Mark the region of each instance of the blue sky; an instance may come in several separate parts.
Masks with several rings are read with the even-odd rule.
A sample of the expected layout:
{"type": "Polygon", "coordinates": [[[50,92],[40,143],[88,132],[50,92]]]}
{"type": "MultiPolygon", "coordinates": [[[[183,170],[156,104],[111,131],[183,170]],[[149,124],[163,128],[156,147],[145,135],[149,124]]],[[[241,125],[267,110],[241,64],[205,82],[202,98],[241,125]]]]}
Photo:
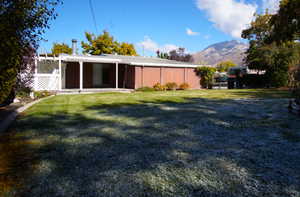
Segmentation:
{"type": "MultiPolygon", "coordinates": [[[[85,41],[84,32],[86,31],[100,34],[104,29],[109,31],[118,41],[123,41],[133,43],[140,55],[155,55],[154,51],[158,49],[165,51],[178,47],[184,47],[191,53],[199,51],[211,44],[218,42],[236,39],[240,40],[239,36],[242,27],[251,21],[254,12],[261,12],[263,9],[268,8],[273,11],[277,9],[279,0],[246,0],[242,1],[236,0],[138,0],[92,0],[98,31],[96,30],[89,5],[89,0],[63,0],[64,4],[57,8],[58,16],[56,20],[52,21],[50,27],[43,36],[48,42],[41,42],[39,52],[50,51],[52,46],[53,42],[63,42],[71,45],[71,39],[75,38],[79,41],[85,41]]],[[[80,49],[80,42],[78,46],[80,49]]]]}

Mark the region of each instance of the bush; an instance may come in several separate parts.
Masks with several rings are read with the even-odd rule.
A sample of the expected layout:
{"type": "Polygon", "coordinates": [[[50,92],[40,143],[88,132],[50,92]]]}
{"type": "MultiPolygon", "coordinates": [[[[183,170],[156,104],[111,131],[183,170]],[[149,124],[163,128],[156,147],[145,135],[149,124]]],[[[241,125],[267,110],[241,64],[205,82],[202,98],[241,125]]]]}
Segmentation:
{"type": "Polygon", "coordinates": [[[155,91],[155,89],[154,88],[145,86],[145,87],[138,88],[136,91],[144,92],[148,92],[155,91]]]}
{"type": "Polygon", "coordinates": [[[180,83],[179,89],[182,90],[186,90],[190,88],[190,87],[188,83],[182,83],[181,85],[180,83]]]}
{"type": "Polygon", "coordinates": [[[16,97],[21,98],[26,98],[30,97],[31,89],[32,88],[24,87],[22,88],[17,90],[16,95],[16,97]]]}
{"type": "Polygon", "coordinates": [[[166,86],[164,85],[159,84],[161,83],[157,83],[153,86],[154,90],[159,91],[165,91],[166,90],[166,86]]]}
{"type": "Polygon", "coordinates": [[[50,92],[46,91],[35,91],[34,94],[34,98],[38,99],[50,96],[52,94],[50,92]]]}
{"type": "Polygon", "coordinates": [[[176,90],[178,86],[175,82],[167,82],[169,83],[165,83],[167,84],[165,85],[167,90],[176,90]]]}
{"type": "Polygon", "coordinates": [[[198,67],[196,70],[198,75],[201,77],[201,81],[200,82],[203,88],[210,88],[212,86],[215,72],[216,72],[216,68],[207,66],[201,66],[203,67],[198,67]]]}

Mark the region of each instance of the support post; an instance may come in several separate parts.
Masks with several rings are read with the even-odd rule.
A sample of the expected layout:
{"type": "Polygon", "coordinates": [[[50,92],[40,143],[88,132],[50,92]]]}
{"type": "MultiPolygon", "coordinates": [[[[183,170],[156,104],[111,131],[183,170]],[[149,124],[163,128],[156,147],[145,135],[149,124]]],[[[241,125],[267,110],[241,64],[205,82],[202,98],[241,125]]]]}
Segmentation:
{"type": "Polygon", "coordinates": [[[116,62],[116,77],[115,75],[116,79],[116,89],[118,89],[118,62],[116,62]]]}
{"type": "Polygon", "coordinates": [[[80,90],[83,90],[83,62],[81,61],[79,62],[80,66],[80,90]]]}
{"type": "Polygon", "coordinates": [[[62,70],[61,57],[59,57],[59,89],[61,92],[62,88],[62,70]]]}
{"type": "Polygon", "coordinates": [[[35,58],[35,66],[34,71],[35,69],[34,82],[34,90],[37,91],[38,89],[38,74],[37,76],[38,72],[38,67],[37,69],[38,65],[38,60],[36,56],[35,58]]]}

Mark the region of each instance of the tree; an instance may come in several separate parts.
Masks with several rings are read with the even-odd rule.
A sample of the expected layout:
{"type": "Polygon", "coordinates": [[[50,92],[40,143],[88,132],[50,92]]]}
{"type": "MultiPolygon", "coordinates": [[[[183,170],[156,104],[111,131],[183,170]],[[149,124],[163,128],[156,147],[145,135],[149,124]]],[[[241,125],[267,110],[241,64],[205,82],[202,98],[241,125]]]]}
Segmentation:
{"type": "Polygon", "coordinates": [[[216,68],[212,67],[204,66],[200,67],[197,67],[196,72],[197,70],[197,73],[201,78],[200,82],[203,88],[210,88],[211,84],[212,85],[214,77],[215,71],[216,73],[216,68]]]}
{"type": "Polygon", "coordinates": [[[159,50],[155,53],[157,53],[157,57],[163,59],[169,59],[169,54],[168,53],[160,52],[159,50]]]}
{"type": "Polygon", "coordinates": [[[298,43],[292,42],[283,42],[277,43],[273,42],[274,30],[272,23],[273,20],[276,15],[271,15],[267,13],[263,15],[256,15],[256,19],[252,22],[250,27],[242,32],[242,37],[246,39],[250,40],[250,44],[249,48],[246,53],[245,64],[251,69],[262,70],[266,71],[265,77],[267,84],[274,87],[287,86],[289,79],[289,71],[294,61],[298,43]]]}
{"type": "Polygon", "coordinates": [[[157,53],[157,57],[159,58],[172,60],[186,62],[192,62],[193,60],[192,55],[188,54],[185,53],[185,48],[178,48],[177,50],[173,50],[168,53],[160,52],[159,50],[155,53],[157,53]]]}
{"type": "Polygon", "coordinates": [[[81,42],[84,53],[88,53],[94,55],[108,54],[112,54],[116,53],[120,55],[128,55],[132,56],[133,55],[137,55],[136,51],[133,45],[134,44],[124,43],[126,42],[120,43],[113,38],[107,31],[103,31],[103,34],[96,36],[93,34],[86,32],[85,35],[88,42],[89,43],[81,42]]]}
{"type": "Polygon", "coordinates": [[[0,2],[0,49],[0,103],[3,103],[9,95],[11,95],[16,84],[18,73],[22,71],[22,66],[26,65],[26,59],[32,59],[34,53],[29,52],[38,48],[38,43],[42,38],[41,36],[46,28],[49,28],[49,20],[56,18],[55,9],[60,0],[39,0],[29,1],[19,0],[9,1],[5,0],[0,2]]]}
{"type": "Polygon", "coordinates": [[[120,44],[119,48],[117,53],[120,55],[126,55],[133,56],[137,56],[137,53],[135,49],[133,44],[129,44],[129,43],[124,42],[120,44]]]}
{"type": "Polygon", "coordinates": [[[223,61],[219,63],[218,63],[217,67],[217,71],[220,72],[226,72],[230,69],[229,68],[237,66],[235,63],[229,60],[227,61],[223,61]]]}
{"type": "Polygon", "coordinates": [[[185,48],[178,48],[177,50],[173,50],[169,52],[169,57],[168,59],[177,61],[188,62],[192,62],[193,60],[193,59],[192,55],[188,54],[185,53],[185,48]]]}
{"type": "Polygon", "coordinates": [[[247,39],[250,41],[248,50],[246,52],[245,64],[251,69],[260,70],[266,70],[268,66],[266,62],[263,60],[265,60],[265,56],[269,55],[268,53],[270,47],[266,47],[266,42],[269,38],[270,33],[271,35],[271,30],[272,28],[270,24],[270,19],[271,21],[272,15],[267,13],[265,14],[260,15],[256,15],[255,14],[256,18],[253,22],[252,20],[250,27],[247,29],[243,30],[242,34],[242,38],[247,39]]]}
{"type": "Polygon", "coordinates": [[[298,0],[282,0],[280,3],[280,8],[277,14],[275,14],[272,18],[271,22],[270,22],[273,28],[273,31],[271,37],[272,41],[276,41],[277,43],[282,42],[289,41],[300,40],[300,1],[298,0]]]}
{"type": "Polygon", "coordinates": [[[72,54],[72,48],[70,48],[67,44],[63,43],[59,44],[61,43],[53,43],[52,52],[52,54],[57,56],[58,55],[63,53],[66,54],[72,54]]]}

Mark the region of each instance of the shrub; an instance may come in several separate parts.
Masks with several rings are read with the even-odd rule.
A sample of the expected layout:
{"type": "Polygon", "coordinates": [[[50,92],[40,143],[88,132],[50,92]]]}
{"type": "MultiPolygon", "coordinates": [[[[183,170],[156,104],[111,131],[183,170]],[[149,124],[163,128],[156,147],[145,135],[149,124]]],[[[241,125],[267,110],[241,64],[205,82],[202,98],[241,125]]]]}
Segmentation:
{"type": "Polygon", "coordinates": [[[159,84],[161,83],[157,83],[152,87],[157,91],[165,91],[166,90],[166,86],[164,85],[159,84]]]}
{"type": "Polygon", "coordinates": [[[179,89],[182,90],[186,90],[190,88],[190,87],[188,83],[182,83],[181,85],[180,83],[179,89]]]}
{"type": "Polygon", "coordinates": [[[167,90],[176,90],[178,86],[175,82],[167,82],[169,83],[165,83],[167,84],[165,85],[167,90]]]}
{"type": "Polygon", "coordinates": [[[30,97],[31,88],[27,87],[23,87],[23,88],[18,89],[16,93],[16,96],[20,98],[25,98],[30,97]]]}
{"type": "Polygon", "coordinates": [[[38,99],[50,96],[52,94],[50,92],[46,91],[35,91],[34,94],[34,98],[38,99]]]}
{"type": "Polygon", "coordinates": [[[201,81],[200,82],[203,88],[210,88],[208,87],[212,86],[214,75],[215,71],[216,73],[216,68],[212,67],[204,66],[200,67],[199,66],[196,70],[198,75],[201,77],[201,81]]]}
{"type": "Polygon", "coordinates": [[[155,89],[151,87],[146,86],[144,87],[138,88],[136,91],[144,92],[148,92],[155,91],[155,89]]]}

